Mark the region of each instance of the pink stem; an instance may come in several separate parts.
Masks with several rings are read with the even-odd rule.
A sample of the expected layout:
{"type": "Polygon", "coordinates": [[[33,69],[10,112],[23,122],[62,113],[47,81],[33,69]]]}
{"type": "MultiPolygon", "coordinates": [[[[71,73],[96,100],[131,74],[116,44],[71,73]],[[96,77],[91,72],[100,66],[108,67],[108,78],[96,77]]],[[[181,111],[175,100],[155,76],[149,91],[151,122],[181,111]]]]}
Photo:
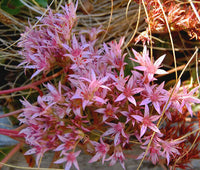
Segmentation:
{"type": "Polygon", "coordinates": [[[7,129],[0,128],[0,134],[5,135],[11,137],[24,137],[24,135],[23,134],[19,134],[19,131],[7,129]]]}
{"type": "Polygon", "coordinates": [[[30,88],[32,88],[38,91],[39,95],[42,96],[43,96],[43,92],[36,86],[31,85],[33,86],[31,86],[30,84],[30,88]]]}
{"type": "Polygon", "coordinates": [[[22,112],[23,110],[24,109],[20,109],[6,114],[0,115],[0,118],[8,117],[22,112]]]}
{"type": "Polygon", "coordinates": [[[0,91],[0,95],[5,94],[7,94],[15,92],[24,90],[32,88],[36,88],[36,86],[41,84],[54,78],[60,75],[63,71],[62,69],[61,71],[58,71],[60,72],[53,74],[55,75],[50,76],[36,82],[26,85],[22,87],[18,87],[13,89],[4,90],[0,91]]]}

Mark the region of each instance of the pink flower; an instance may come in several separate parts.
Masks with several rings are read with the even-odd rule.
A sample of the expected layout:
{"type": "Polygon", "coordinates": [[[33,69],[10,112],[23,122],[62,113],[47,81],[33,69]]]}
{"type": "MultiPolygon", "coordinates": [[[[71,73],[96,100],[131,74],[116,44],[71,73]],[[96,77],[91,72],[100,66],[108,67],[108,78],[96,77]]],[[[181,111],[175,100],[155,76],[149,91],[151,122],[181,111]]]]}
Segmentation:
{"type": "Polygon", "coordinates": [[[97,36],[99,33],[105,31],[100,28],[103,26],[101,26],[97,28],[93,28],[85,30],[80,31],[80,33],[87,33],[89,36],[89,40],[92,41],[96,41],[97,40],[97,36]]]}
{"type": "Polygon", "coordinates": [[[61,89],[61,82],[59,82],[58,89],[57,89],[52,85],[48,83],[49,84],[45,85],[49,91],[49,92],[51,92],[46,95],[42,97],[43,100],[49,103],[56,103],[58,102],[63,103],[64,101],[64,100],[61,89]]]}
{"type": "Polygon", "coordinates": [[[160,66],[165,57],[165,55],[163,55],[160,57],[153,63],[149,57],[149,52],[148,54],[147,48],[145,45],[143,51],[142,55],[137,52],[133,49],[132,50],[134,54],[136,59],[130,58],[132,60],[140,64],[142,66],[138,66],[134,67],[136,69],[142,71],[144,71],[145,75],[146,73],[149,80],[150,81],[152,81],[154,76],[154,74],[166,74],[167,72],[161,69],[159,69],[160,66]]]}
{"type": "Polygon", "coordinates": [[[170,159],[171,154],[174,158],[175,155],[180,155],[180,153],[179,153],[177,145],[185,140],[179,140],[175,141],[173,140],[169,141],[165,141],[160,139],[158,141],[163,145],[161,145],[163,149],[162,155],[167,159],[167,165],[169,165],[170,159]]]}
{"type": "Polygon", "coordinates": [[[64,16],[62,16],[64,20],[66,19],[68,20],[69,28],[72,28],[73,27],[75,23],[77,18],[76,16],[76,12],[78,4],[78,0],[77,2],[74,7],[74,3],[70,3],[65,5],[65,7],[61,7],[64,9],[64,16]]]}
{"type": "Polygon", "coordinates": [[[108,74],[110,78],[111,78],[116,82],[113,83],[116,87],[118,90],[118,85],[120,90],[121,88],[120,87],[125,86],[125,84],[129,78],[129,75],[125,77],[124,76],[124,69],[123,66],[120,70],[119,76],[114,74],[108,74]]]}
{"type": "Polygon", "coordinates": [[[103,120],[101,121],[105,122],[108,118],[113,118],[118,119],[118,116],[117,118],[116,113],[119,107],[113,107],[109,102],[106,106],[106,108],[100,108],[94,111],[96,112],[104,114],[103,115],[103,120]]]}
{"type": "Polygon", "coordinates": [[[130,105],[129,104],[128,109],[127,111],[121,111],[120,113],[126,117],[126,121],[125,124],[127,124],[130,120],[132,123],[133,128],[135,124],[135,118],[132,117],[132,115],[137,115],[141,114],[141,111],[136,109],[130,105]]]}
{"type": "Polygon", "coordinates": [[[44,72],[49,72],[51,68],[51,66],[54,61],[54,59],[52,58],[50,58],[50,54],[47,52],[43,52],[42,54],[42,52],[38,50],[38,52],[36,54],[30,55],[30,57],[32,61],[30,61],[34,64],[28,66],[24,66],[25,68],[32,69],[36,69],[36,71],[32,74],[31,79],[37,75],[41,72],[43,71],[44,72]]]}
{"type": "MultiPolygon", "coordinates": [[[[154,165],[159,161],[159,157],[160,157],[162,156],[161,147],[158,143],[154,142],[153,142],[147,152],[147,155],[149,155],[149,158],[147,159],[150,159],[154,165]]],[[[139,155],[137,159],[142,159],[145,153],[144,151],[143,153],[139,155]]],[[[141,148],[145,149],[148,147],[141,146],[141,148]]]]}
{"type": "Polygon", "coordinates": [[[111,89],[105,85],[102,85],[107,81],[108,77],[108,76],[103,77],[98,80],[95,73],[93,69],[91,69],[89,75],[91,76],[88,78],[84,77],[80,77],[79,80],[71,80],[69,81],[74,81],[76,86],[78,86],[76,91],[74,95],[73,95],[71,99],[82,99],[82,106],[84,110],[85,108],[85,107],[90,105],[94,102],[105,103],[106,101],[106,100],[96,95],[97,94],[96,92],[101,88],[109,90],[111,89]]]}
{"type": "MultiPolygon", "coordinates": [[[[62,6],[63,12],[63,14],[59,13],[53,13],[50,9],[48,16],[44,17],[41,21],[45,26],[49,26],[48,29],[49,30],[51,30],[53,34],[58,33],[59,33],[60,39],[59,41],[62,42],[70,39],[70,35],[73,27],[75,26],[77,18],[76,16],[76,12],[78,3],[76,3],[75,7],[73,3],[69,3],[64,6],[62,6]]],[[[54,36],[50,37],[53,38],[53,37],[54,36]]]]}
{"type": "Polygon", "coordinates": [[[118,122],[118,124],[112,123],[105,123],[111,126],[113,128],[109,128],[106,132],[103,133],[102,137],[105,136],[111,135],[111,133],[113,137],[113,135],[115,136],[114,139],[114,146],[116,146],[122,142],[121,139],[122,135],[126,140],[128,137],[125,133],[124,131],[125,125],[122,123],[118,122]]]}
{"type": "Polygon", "coordinates": [[[50,10],[46,17],[38,18],[40,21],[39,27],[34,28],[31,26],[26,28],[26,32],[22,36],[18,45],[24,49],[20,52],[24,57],[24,61],[20,65],[27,64],[23,67],[30,69],[36,69],[31,78],[32,78],[39,74],[40,72],[47,73],[56,65],[66,66],[66,57],[63,56],[66,50],[62,48],[62,44],[68,43],[71,38],[72,29],[75,24],[76,20],[76,13],[77,3],[74,8],[74,3],[71,3],[62,8],[64,9],[64,14],[54,13],[50,10]]]}
{"type": "MultiPolygon", "coordinates": [[[[181,113],[182,113],[182,109],[180,104],[181,102],[181,97],[179,93],[181,82],[179,81],[176,86],[174,91],[173,92],[172,96],[170,100],[170,103],[171,107],[175,108],[176,109],[181,113]]],[[[172,92],[172,90],[169,90],[168,96],[170,97],[170,96],[172,92]]]]}
{"type": "Polygon", "coordinates": [[[64,162],[67,162],[65,166],[65,170],[70,170],[70,169],[72,165],[73,164],[77,170],[80,170],[78,164],[77,159],[76,161],[76,157],[78,157],[81,151],[76,151],[78,152],[73,152],[65,153],[63,158],[59,159],[53,163],[58,164],[60,164],[64,162]]]}
{"type": "Polygon", "coordinates": [[[100,75],[97,79],[97,76],[94,70],[92,68],[90,71],[90,75],[89,73],[90,77],[89,78],[81,77],[81,79],[86,81],[90,83],[89,85],[89,89],[90,87],[91,91],[96,92],[100,87],[102,88],[106,88],[104,89],[110,90],[110,88],[104,85],[103,84],[107,81],[109,77],[107,76],[105,76],[101,78],[100,79],[100,75]]]}
{"type": "Polygon", "coordinates": [[[143,88],[137,88],[133,87],[135,86],[134,78],[132,75],[128,82],[125,86],[125,87],[121,85],[119,85],[117,86],[119,91],[123,92],[117,97],[118,98],[114,101],[116,102],[121,101],[125,99],[129,99],[127,100],[136,106],[136,101],[134,97],[133,96],[133,95],[141,92],[142,90],[143,92],[143,88]]]}
{"type": "Polygon", "coordinates": [[[82,117],[78,116],[76,116],[72,119],[71,120],[72,124],[78,128],[83,130],[85,132],[90,132],[90,130],[86,128],[88,128],[88,124],[89,122],[90,121],[86,120],[83,119],[88,117],[86,116],[80,116],[82,117]]]}
{"type": "Polygon", "coordinates": [[[155,115],[153,116],[149,116],[149,108],[146,104],[145,106],[144,117],[137,115],[130,115],[138,121],[142,123],[142,125],[140,131],[140,137],[142,137],[145,133],[147,129],[147,127],[148,127],[155,132],[160,133],[161,133],[157,126],[153,123],[151,123],[158,120],[160,116],[155,115]]]}
{"type": "Polygon", "coordinates": [[[186,88],[183,88],[183,92],[181,96],[182,101],[181,106],[181,108],[185,105],[191,116],[193,116],[193,112],[192,109],[191,104],[195,104],[195,103],[199,104],[200,103],[200,99],[199,99],[195,97],[194,98],[194,94],[199,88],[199,86],[193,89],[189,92],[188,93],[186,88]]]}
{"type": "Polygon", "coordinates": [[[63,55],[71,58],[70,59],[74,62],[73,63],[71,67],[71,69],[76,70],[81,69],[79,68],[83,69],[85,66],[85,64],[91,61],[88,57],[89,57],[90,52],[86,50],[85,49],[90,45],[88,44],[80,44],[76,38],[75,35],[72,37],[72,43],[71,41],[72,47],[71,47],[67,44],[63,44],[63,46],[68,52],[69,53],[63,55]]]}
{"type": "Polygon", "coordinates": [[[76,117],[77,116],[82,117],[82,100],[79,98],[75,99],[70,100],[68,106],[66,110],[67,115],[70,116],[71,111],[73,111],[73,115],[74,113],[76,117]]]}
{"type": "Polygon", "coordinates": [[[108,159],[105,160],[107,161],[111,160],[110,164],[108,165],[113,166],[117,161],[118,159],[121,165],[124,170],[126,169],[124,163],[125,157],[122,151],[122,149],[120,145],[119,145],[115,147],[114,152],[108,159]]]}
{"type": "Polygon", "coordinates": [[[63,135],[65,136],[58,135],[58,139],[63,143],[61,144],[55,149],[53,150],[56,151],[61,151],[61,155],[62,155],[68,151],[72,149],[73,149],[73,148],[75,144],[77,139],[76,138],[78,137],[74,137],[72,133],[68,133],[68,134],[63,135]]]}
{"type": "Polygon", "coordinates": [[[36,163],[38,166],[41,157],[43,157],[44,153],[50,149],[46,148],[44,147],[46,146],[42,146],[38,144],[38,145],[35,146],[24,153],[24,155],[29,155],[36,154],[36,163]]]}
{"type": "Polygon", "coordinates": [[[95,154],[89,162],[90,163],[96,162],[98,160],[102,158],[102,164],[104,163],[106,155],[109,150],[110,146],[109,148],[109,145],[103,142],[102,138],[100,138],[100,143],[99,143],[95,141],[91,141],[91,142],[95,147],[96,154],[95,154]]]}
{"type": "Polygon", "coordinates": [[[37,125],[38,123],[37,124],[37,119],[44,115],[50,115],[48,114],[52,111],[51,106],[51,104],[47,105],[40,96],[38,96],[37,101],[39,105],[40,106],[35,106],[31,105],[28,101],[24,99],[24,101],[21,101],[22,103],[25,107],[23,110],[23,111],[19,116],[20,119],[19,120],[23,123],[25,123],[29,125],[29,124],[33,124],[37,125]]]}
{"type": "MultiPolygon", "coordinates": [[[[171,98],[170,103],[171,106],[176,109],[181,113],[182,113],[182,110],[183,106],[187,106],[186,107],[189,112],[191,116],[193,116],[193,112],[191,106],[191,104],[200,103],[200,99],[199,99],[195,97],[194,98],[194,94],[199,88],[199,86],[193,89],[189,92],[188,93],[188,89],[185,87],[183,87],[183,91],[180,90],[180,88],[181,82],[179,81],[177,85],[178,86],[176,86],[171,98]]],[[[172,91],[171,89],[168,94],[169,97],[172,91]]]]}
{"type": "Polygon", "coordinates": [[[23,108],[23,112],[18,116],[18,118],[22,124],[23,123],[29,124],[29,119],[33,119],[33,122],[31,123],[36,124],[36,122],[32,117],[35,113],[39,113],[41,112],[41,108],[37,106],[35,106],[31,104],[25,99],[24,100],[20,100],[22,104],[23,104],[25,108],[23,108]]]}
{"type": "Polygon", "coordinates": [[[63,43],[67,43],[71,37],[71,32],[72,28],[75,24],[76,18],[76,13],[77,3],[75,8],[73,2],[63,7],[65,14],[54,14],[51,10],[46,17],[40,19],[40,26],[35,28],[29,27],[31,28],[26,28],[26,33],[22,36],[18,45],[23,48],[21,53],[24,57],[24,61],[20,65],[26,64],[25,68],[36,69],[35,73],[30,77],[32,78],[39,74],[40,72],[47,73],[56,65],[62,64],[66,61],[65,58],[67,57],[63,57],[64,51],[61,47],[63,43]]]}
{"type": "Polygon", "coordinates": [[[135,40],[135,44],[136,44],[141,41],[142,41],[142,42],[144,46],[147,42],[148,46],[151,40],[148,34],[149,30],[148,32],[148,27],[147,29],[139,34],[140,35],[136,37],[135,40]]]}
{"type": "Polygon", "coordinates": [[[53,63],[55,63],[55,59],[56,58],[52,57],[51,50],[44,48],[47,46],[45,42],[46,32],[46,31],[42,29],[36,30],[30,28],[26,28],[26,33],[22,36],[18,45],[20,46],[18,47],[23,47],[23,50],[19,53],[24,56],[24,61],[19,65],[22,65],[27,64],[23,67],[26,69],[26,68],[31,69],[36,69],[36,71],[32,76],[31,78],[35,77],[38,74],[43,71],[47,73],[50,69],[53,63]]]}
{"type": "Polygon", "coordinates": [[[119,40],[119,43],[118,43],[115,41],[111,41],[109,44],[110,48],[104,43],[103,45],[104,47],[106,59],[109,64],[111,64],[111,67],[117,68],[119,70],[121,67],[122,69],[124,65],[126,65],[125,61],[124,63],[124,59],[126,55],[127,54],[123,54],[122,56],[122,50],[121,48],[124,42],[124,37],[119,40]]]}
{"type": "Polygon", "coordinates": [[[163,103],[163,102],[167,102],[167,91],[163,89],[164,85],[164,81],[163,83],[161,83],[157,88],[156,85],[150,86],[149,84],[145,84],[145,90],[144,95],[145,99],[139,104],[142,105],[146,105],[150,103],[151,102],[158,113],[161,114],[161,110],[160,108],[163,103]],[[145,93],[146,91],[146,95],[145,93]]]}

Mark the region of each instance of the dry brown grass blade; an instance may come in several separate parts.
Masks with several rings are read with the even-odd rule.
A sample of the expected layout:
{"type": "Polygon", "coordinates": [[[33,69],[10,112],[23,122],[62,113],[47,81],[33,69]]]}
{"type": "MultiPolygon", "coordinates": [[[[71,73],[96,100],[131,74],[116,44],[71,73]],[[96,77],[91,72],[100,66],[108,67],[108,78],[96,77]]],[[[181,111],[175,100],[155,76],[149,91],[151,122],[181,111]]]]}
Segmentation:
{"type": "Polygon", "coordinates": [[[25,27],[25,23],[24,25],[23,22],[17,18],[11,15],[5,11],[1,9],[0,10],[0,22],[1,22],[5,25],[9,27],[12,25],[15,25],[21,28],[24,28],[25,27]]]}
{"type": "Polygon", "coordinates": [[[161,0],[157,0],[157,2],[158,2],[163,14],[167,28],[169,35],[171,43],[172,49],[174,60],[175,73],[176,81],[178,77],[177,69],[176,58],[176,54],[175,53],[173,40],[171,31],[169,25],[166,14],[165,13],[162,5],[160,1],[161,0]]]}
{"type": "MultiPolygon", "coordinates": [[[[123,48],[123,49],[127,48],[132,41],[135,36],[137,32],[140,20],[141,14],[141,3],[139,3],[138,16],[136,24],[135,29],[130,39],[125,45],[123,48]]],[[[127,20],[127,15],[128,11],[126,11],[126,18],[127,20]]],[[[128,6],[131,4],[128,4],[127,7],[128,10],[128,6]]],[[[130,0],[129,2],[131,2],[130,0]]]]}
{"type": "MultiPolygon", "coordinates": [[[[82,25],[78,25],[77,29],[78,33],[81,29],[85,29],[93,27],[98,27],[101,25],[104,30],[107,30],[107,33],[104,38],[103,41],[108,41],[114,39],[118,39],[123,36],[127,37],[131,37],[133,33],[133,31],[137,22],[137,15],[135,15],[138,11],[138,4],[134,2],[129,7],[129,9],[127,13],[127,18],[126,20],[126,15],[127,5],[126,1],[121,1],[117,0],[113,1],[113,5],[111,6],[112,1],[107,1],[109,0],[100,1],[100,0],[93,3],[92,2],[93,8],[90,12],[85,15],[83,13],[79,12],[77,14],[79,18],[79,23],[82,25]],[[111,14],[112,12],[112,16],[111,18],[111,14]],[[113,12],[112,10],[113,7],[113,12]]],[[[140,23],[145,20],[144,19],[144,13],[145,12],[141,11],[140,23]]],[[[138,31],[140,32],[145,27],[138,27],[138,31]]],[[[85,11],[84,8],[83,11],[85,11]]]]}
{"type": "Polygon", "coordinates": [[[65,169],[51,168],[39,168],[39,169],[36,167],[37,168],[26,167],[16,166],[8,164],[2,163],[0,161],[0,164],[4,166],[9,167],[16,169],[27,170],[64,170],[65,169]]]}

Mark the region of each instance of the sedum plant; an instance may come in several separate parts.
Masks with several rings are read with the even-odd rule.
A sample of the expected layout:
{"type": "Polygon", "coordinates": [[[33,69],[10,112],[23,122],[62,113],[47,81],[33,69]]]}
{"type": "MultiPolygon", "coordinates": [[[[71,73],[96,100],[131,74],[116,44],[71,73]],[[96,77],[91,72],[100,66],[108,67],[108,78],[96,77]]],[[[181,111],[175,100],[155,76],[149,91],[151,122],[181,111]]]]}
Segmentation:
{"type": "Polygon", "coordinates": [[[124,170],[126,157],[125,150],[129,149],[133,149],[139,145],[143,151],[140,155],[137,155],[137,159],[142,159],[145,157],[154,164],[163,163],[171,168],[175,167],[185,168],[192,158],[199,158],[199,153],[198,146],[193,143],[195,136],[197,136],[196,140],[200,140],[197,134],[193,133],[194,134],[184,137],[196,128],[185,121],[188,116],[192,117],[196,114],[192,111],[192,105],[200,103],[200,99],[197,98],[198,86],[190,90],[187,86],[181,86],[181,80],[177,81],[176,85],[171,89],[165,89],[165,82],[158,83],[156,75],[168,73],[161,68],[165,55],[160,56],[156,61],[150,57],[148,48],[144,44],[142,52],[138,52],[132,48],[133,56],[127,55],[122,49],[124,42],[124,38],[99,45],[98,40],[98,34],[104,31],[99,28],[92,28],[92,30],[84,30],[77,35],[76,28],[77,19],[76,14],[77,4],[70,3],[63,7],[63,13],[55,13],[50,10],[46,16],[42,18],[38,18],[41,22],[35,27],[30,25],[22,36],[18,45],[23,48],[20,53],[23,57],[23,62],[19,65],[23,65],[25,70],[30,69],[34,70],[31,79],[35,79],[38,75],[42,75],[45,80],[52,71],[58,71],[60,76],[58,81],[55,85],[51,82],[45,83],[41,80],[31,86],[39,91],[36,105],[31,103],[25,98],[21,100],[23,107],[22,112],[18,117],[19,121],[26,126],[18,132],[18,137],[23,137],[25,142],[32,147],[24,153],[27,155],[36,155],[36,162],[38,166],[44,154],[49,151],[53,151],[57,153],[58,157],[54,162],[56,164],[64,164],[65,170],[69,169],[74,165],[76,169],[80,169],[77,160],[77,158],[82,150],[91,155],[90,163],[98,161],[105,162],[109,162],[112,167],[118,160],[124,170]],[[125,61],[125,57],[129,58],[128,62],[134,63],[130,71],[130,74],[126,74],[127,64],[125,61]],[[36,87],[39,83],[44,87],[43,91],[36,87]],[[188,149],[191,144],[196,145],[187,153],[188,149]],[[176,161],[182,158],[181,161],[176,161]]]}
{"type": "MultiPolygon", "coordinates": [[[[149,27],[146,32],[161,33],[167,33],[170,31],[185,31],[189,35],[190,39],[193,39],[200,40],[200,31],[199,24],[200,20],[199,13],[200,15],[199,6],[200,8],[199,2],[196,1],[192,2],[191,0],[187,1],[185,0],[181,1],[163,0],[162,1],[158,0],[134,0],[138,3],[143,3],[145,6],[147,13],[148,17],[147,22],[149,26],[149,27]]],[[[136,42],[140,40],[143,41],[145,40],[146,30],[142,33],[144,34],[139,36],[136,40],[136,42]]]]}

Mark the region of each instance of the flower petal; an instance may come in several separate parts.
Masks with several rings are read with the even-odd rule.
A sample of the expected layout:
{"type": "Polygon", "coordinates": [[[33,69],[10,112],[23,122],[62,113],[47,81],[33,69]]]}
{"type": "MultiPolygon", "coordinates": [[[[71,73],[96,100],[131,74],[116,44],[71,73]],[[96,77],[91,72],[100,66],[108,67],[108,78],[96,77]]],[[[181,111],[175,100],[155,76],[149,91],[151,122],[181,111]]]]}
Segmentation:
{"type": "Polygon", "coordinates": [[[137,105],[136,102],[135,98],[133,96],[129,96],[131,97],[128,97],[129,102],[130,102],[136,106],[137,105]]]}
{"type": "Polygon", "coordinates": [[[126,97],[123,93],[119,95],[115,101],[116,102],[121,101],[126,98],[126,97]]]}
{"type": "Polygon", "coordinates": [[[146,125],[142,125],[140,132],[140,137],[142,137],[145,133],[147,129],[147,126],[146,125]]]}

